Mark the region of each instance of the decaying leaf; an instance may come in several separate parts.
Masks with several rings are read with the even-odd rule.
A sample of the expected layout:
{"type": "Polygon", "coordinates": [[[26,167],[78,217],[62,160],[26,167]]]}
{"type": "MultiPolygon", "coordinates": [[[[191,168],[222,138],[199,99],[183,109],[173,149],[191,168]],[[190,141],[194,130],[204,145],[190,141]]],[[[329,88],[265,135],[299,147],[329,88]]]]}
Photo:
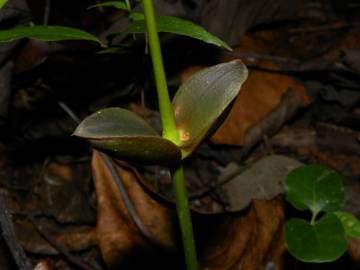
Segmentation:
{"type": "Polygon", "coordinates": [[[148,254],[153,254],[159,249],[154,249],[154,243],[159,247],[170,250],[174,248],[173,219],[174,212],[154,199],[149,193],[145,192],[133,173],[124,169],[116,165],[116,171],[119,175],[138,215],[146,230],[148,235],[152,238],[150,241],[143,235],[130,216],[113,178],[109,170],[105,164],[99,153],[94,151],[92,163],[94,183],[95,183],[98,205],[97,230],[97,235],[100,249],[104,260],[108,267],[115,269],[128,263],[133,267],[138,263],[142,265],[148,254]]]}
{"type": "MultiPolygon", "coordinates": [[[[53,241],[63,248],[68,251],[83,251],[97,244],[96,233],[95,229],[92,227],[84,226],[68,227],[60,226],[52,222],[45,219],[37,219],[36,226],[53,241]]],[[[35,254],[50,255],[54,255],[59,254],[59,251],[46,240],[43,237],[36,229],[32,223],[25,219],[18,219],[15,223],[18,240],[24,248],[26,250],[35,254]]]]}
{"type": "MultiPolygon", "coordinates": [[[[285,156],[276,155],[272,155],[262,158],[248,169],[237,175],[223,186],[228,196],[229,203],[231,211],[237,211],[241,210],[250,204],[251,200],[258,199],[270,200],[280,194],[284,194],[283,183],[287,174],[294,169],[302,165],[302,163],[294,159],[285,156]]],[[[222,175],[220,175],[219,179],[227,179],[232,173],[232,175],[240,168],[234,164],[229,164],[222,175]]]]}
{"type": "Polygon", "coordinates": [[[246,146],[250,138],[247,133],[250,128],[254,128],[262,120],[262,124],[257,128],[264,130],[255,139],[252,135],[251,141],[258,141],[265,134],[265,130],[275,130],[280,126],[288,119],[292,117],[294,112],[299,108],[307,104],[306,96],[304,87],[287,75],[270,73],[259,71],[251,70],[248,80],[244,84],[243,89],[237,98],[229,115],[217,132],[212,137],[212,142],[220,144],[225,144],[246,146]],[[284,100],[283,95],[290,89],[295,93],[287,99],[287,103],[293,103],[288,105],[290,110],[284,111],[276,117],[277,119],[268,120],[269,114],[281,105],[284,100]]]}
{"type": "MultiPolygon", "coordinates": [[[[225,212],[230,211],[240,211],[249,206],[252,200],[259,199],[270,200],[283,193],[284,195],[283,182],[290,171],[302,165],[302,163],[294,159],[285,156],[277,155],[271,155],[263,158],[253,164],[246,169],[240,167],[234,163],[229,164],[218,177],[217,184],[226,198],[226,208],[225,212]]],[[[203,213],[220,213],[224,212],[224,207],[217,201],[212,200],[212,203],[205,208],[200,207],[204,204],[198,204],[199,206],[195,203],[192,206],[194,210],[203,213]]],[[[209,200],[208,195],[199,200],[209,200]]]]}
{"type": "Polygon", "coordinates": [[[247,70],[245,65],[239,60],[235,60],[227,63],[217,65],[203,70],[196,73],[187,80],[179,89],[174,98],[173,103],[176,124],[180,137],[180,142],[179,147],[181,148],[183,158],[187,157],[199,144],[214,127],[213,126],[219,118],[238,94],[244,81],[247,79],[247,70]]]}
{"type": "Polygon", "coordinates": [[[252,204],[248,213],[242,216],[236,214],[222,215],[217,217],[212,216],[205,219],[200,231],[195,231],[200,238],[205,240],[199,244],[199,255],[202,269],[222,270],[239,269],[253,270],[266,269],[267,263],[273,263],[277,270],[281,270],[281,256],[284,251],[283,232],[284,213],[282,204],[280,200],[272,200],[268,201],[260,200],[255,200],[252,204]]]}
{"type": "MultiPolygon", "coordinates": [[[[199,236],[197,242],[200,263],[203,269],[225,270],[230,269],[244,269],[255,270],[265,266],[270,262],[274,263],[277,269],[281,269],[280,259],[284,249],[282,237],[282,228],[284,217],[282,202],[278,200],[255,200],[251,205],[248,211],[223,215],[196,215],[194,221],[195,235],[199,236]]],[[[128,262],[132,267],[140,260],[142,264],[146,259],[145,254],[149,254],[150,250],[154,251],[154,247],[145,239],[130,217],[110,173],[106,168],[99,154],[95,152],[93,158],[94,179],[98,198],[98,214],[97,233],[100,247],[104,260],[110,269],[117,269],[124,266],[128,262]]],[[[167,204],[160,203],[143,190],[144,186],[139,185],[136,174],[128,168],[116,164],[116,170],[120,176],[146,229],[158,243],[167,248],[173,249],[175,244],[173,226],[177,226],[174,209],[168,208],[167,204]]],[[[157,263],[157,267],[166,258],[162,257],[157,263]]],[[[171,258],[171,253],[166,256],[171,258]]]]}
{"type": "Polygon", "coordinates": [[[96,148],[106,152],[117,158],[136,163],[145,164],[168,164],[180,161],[181,153],[178,147],[170,141],[159,136],[153,128],[144,120],[133,112],[120,108],[108,108],[99,111],[89,116],[79,124],[73,135],[87,140],[96,148]]]}

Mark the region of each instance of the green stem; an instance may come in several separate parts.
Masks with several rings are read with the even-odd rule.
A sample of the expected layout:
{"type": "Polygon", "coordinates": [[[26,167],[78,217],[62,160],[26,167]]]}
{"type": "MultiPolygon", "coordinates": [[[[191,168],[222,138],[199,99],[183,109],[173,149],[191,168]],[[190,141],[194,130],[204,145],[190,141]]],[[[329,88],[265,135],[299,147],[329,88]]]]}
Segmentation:
{"type": "Polygon", "coordinates": [[[130,12],[131,10],[131,5],[129,0],[125,0],[125,3],[128,11],[130,12]]]}
{"type": "Polygon", "coordinates": [[[319,212],[312,212],[312,217],[310,223],[311,225],[315,225],[316,220],[318,213],[319,212]]]}
{"type": "MultiPolygon", "coordinates": [[[[157,30],[152,0],[142,0],[143,5],[151,56],[153,66],[156,85],[158,96],[160,112],[163,129],[163,137],[170,140],[176,144],[179,142],[179,136],[175,122],[174,114],[168,91],[162,57],[158,33],[157,30]]],[[[184,176],[184,172],[181,164],[172,170],[173,186],[176,199],[176,205],[182,238],[183,242],[184,252],[187,270],[198,270],[198,265],[192,226],[184,176]]]]}
{"type": "Polygon", "coordinates": [[[187,193],[184,178],[184,171],[182,165],[176,167],[172,173],[173,190],[175,191],[176,206],[181,232],[187,270],[198,270],[198,264],[196,254],[195,244],[192,225],[190,211],[189,209],[187,193]]]}
{"type": "Polygon", "coordinates": [[[170,100],[163,63],[159,39],[153,7],[152,0],[143,0],[143,5],[146,23],[147,27],[148,39],[150,47],[151,58],[152,60],[159,103],[159,108],[162,122],[163,132],[163,137],[172,141],[176,144],[179,140],[179,136],[176,128],[173,110],[170,100]]]}

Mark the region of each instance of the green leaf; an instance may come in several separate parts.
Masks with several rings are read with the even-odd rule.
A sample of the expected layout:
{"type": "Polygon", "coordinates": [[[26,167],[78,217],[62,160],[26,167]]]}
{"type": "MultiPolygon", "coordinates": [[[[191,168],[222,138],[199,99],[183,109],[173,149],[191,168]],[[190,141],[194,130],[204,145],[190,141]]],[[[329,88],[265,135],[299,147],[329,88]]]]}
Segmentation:
{"type": "Polygon", "coordinates": [[[19,39],[24,38],[29,38],[36,39],[44,41],[51,41],[74,40],[85,40],[94,41],[101,44],[101,42],[93,35],[82,30],[61,26],[27,26],[23,27],[18,27],[6,30],[0,30],[0,42],[8,42],[19,39]]]}
{"type": "Polygon", "coordinates": [[[314,215],[322,211],[335,211],[341,209],[344,205],[344,188],[340,176],[334,171],[324,166],[318,165],[307,165],[296,169],[289,173],[285,182],[285,186],[288,201],[297,209],[302,210],[310,209],[314,215]]]}
{"type": "Polygon", "coordinates": [[[120,108],[108,108],[99,111],[89,116],[79,124],[73,135],[85,139],[91,143],[94,147],[120,159],[131,162],[145,164],[168,164],[180,162],[181,157],[181,152],[177,146],[170,141],[159,136],[153,128],[149,126],[147,122],[133,112],[120,108]]]}
{"type": "Polygon", "coordinates": [[[123,10],[129,11],[129,10],[125,2],[123,1],[108,1],[110,2],[105,2],[96,4],[88,7],[88,9],[90,9],[100,7],[112,7],[123,10]]]}
{"type": "Polygon", "coordinates": [[[173,100],[173,106],[176,124],[180,139],[179,147],[181,148],[184,158],[190,154],[200,143],[206,136],[210,130],[215,130],[214,125],[220,124],[217,120],[221,117],[238,94],[243,83],[246,80],[248,72],[246,66],[239,60],[229,62],[217,65],[200,71],[191,76],[179,89],[173,100]]]}
{"type": "Polygon", "coordinates": [[[360,222],[358,218],[351,214],[347,212],[339,211],[333,213],[340,219],[344,228],[347,236],[356,238],[360,238],[360,222]]]}
{"type": "Polygon", "coordinates": [[[288,221],[285,227],[285,237],[289,252],[300,261],[320,263],[333,261],[337,259],[346,251],[347,245],[344,229],[339,219],[333,213],[328,213],[313,225],[302,219],[295,218],[288,221]]]}
{"type": "Polygon", "coordinates": [[[0,8],[2,8],[7,2],[7,0],[0,0],[0,8]]]}
{"type": "Polygon", "coordinates": [[[144,20],[145,18],[143,13],[136,12],[132,12],[129,14],[129,18],[135,21],[137,21],[144,20]]]}
{"type": "MultiPolygon", "coordinates": [[[[200,26],[195,24],[191,22],[177,17],[169,16],[157,16],[156,19],[157,28],[158,32],[164,32],[191,37],[216,46],[224,48],[228,50],[233,50],[225,42],[210,33],[200,26]]],[[[123,32],[126,33],[146,33],[146,24],[145,20],[136,20],[126,28],[123,32]]]]}

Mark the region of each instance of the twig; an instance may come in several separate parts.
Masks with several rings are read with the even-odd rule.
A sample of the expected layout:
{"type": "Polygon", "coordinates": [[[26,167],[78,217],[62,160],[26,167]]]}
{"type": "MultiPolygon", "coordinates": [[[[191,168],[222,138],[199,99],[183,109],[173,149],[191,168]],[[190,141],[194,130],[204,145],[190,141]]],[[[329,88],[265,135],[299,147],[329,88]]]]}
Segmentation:
{"type": "Polygon", "coordinates": [[[43,230],[39,228],[34,217],[27,213],[25,215],[27,219],[31,222],[36,231],[52,246],[62,254],[63,254],[66,260],[71,264],[85,270],[99,270],[100,268],[96,266],[91,266],[83,262],[83,261],[76,257],[72,255],[63,247],[56,242],[48,233],[43,230]]]}
{"type": "Polygon", "coordinates": [[[120,177],[116,171],[115,167],[113,163],[109,157],[105,154],[101,152],[100,151],[100,155],[115,182],[118,188],[121,197],[128,211],[130,216],[139,230],[143,236],[153,244],[160,247],[161,245],[147,230],[142,221],[124,185],[120,177]]]}
{"type": "Polygon", "coordinates": [[[296,33],[306,33],[317,32],[333,30],[337,30],[349,27],[349,24],[345,22],[336,22],[331,24],[318,26],[306,27],[302,28],[294,29],[289,30],[289,33],[295,34],[296,33]]]}
{"type": "Polygon", "coordinates": [[[44,14],[43,21],[43,25],[48,25],[50,16],[50,4],[51,0],[45,0],[44,14]]]}
{"type": "Polygon", "coordinates": [[[6,208],[4,202],[3,197],[0,193],[0,223],[2,230],[2,234],[8,246],[13,257],[15,262],[19,269],[24,270],[31,270],[32,267],[21,245],[16,241],[16,237],[14,227],[11,218],[11,216],[6,208]]]}

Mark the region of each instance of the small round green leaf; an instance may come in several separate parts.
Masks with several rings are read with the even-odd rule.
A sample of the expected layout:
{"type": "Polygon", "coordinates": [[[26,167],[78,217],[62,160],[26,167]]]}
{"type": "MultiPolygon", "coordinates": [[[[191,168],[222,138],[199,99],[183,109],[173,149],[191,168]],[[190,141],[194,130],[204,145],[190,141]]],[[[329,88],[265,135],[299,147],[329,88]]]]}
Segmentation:
{"type": "Polygon", "coordinates": [[[287,199],[294,207],[300,210],[310,209],[314,215],[322,211],[335,211],[341,209],[344,205],[344,188],[340,176],[334,171],[324,166],[318,165],[306,165],[298,168],[289,173],[285,182],[285,189],[287,193],[287,199]]]}
{"type": "Polygon", "coordinates": [[[302,219],[295,218],[288,221],[285,227],[285,237],[289,252],[296,258],[301,261],[308,262],[320,263],[333,261],[337,259],[346,251],[347,245],[344,229],[339,219],[333,213],[328,213],[313,225],[302,219]]]}
{"type": "Polygon", "coordinates": [[[29,38],[36,39],[44,41],[52,41],[75,40],[83,40],[94,41],[98,43],[102,43],[96,37],[89,33],[82,30],[69,27],[59,26],[21,26],[14,28],[0,31],[0,42],[8,42],[19,39],[24,38],[29,38]]]}
{"type": "Polygon", "coordinates": [[[181,160],[181,152],[179,148],[170,141],[159,136],[153,128],[149,126],[147,122],[133,112],[120,108],[108,108],[99,111],[91,115],[81,122],[75,131],[73,135],[85,139],[91,143],[93,147],[108,153],[113,156],[133,163],[150,164],[167,164],[176,163],[181,160]]]}
{"type": "MultiPolygon", "coordinates": [[[[156,19],[157,28],[158,32],[164,32],[191,37],[216,46],[224,48],[228,50],[233,50],[226,43],[217,37],[213,35],[200,26],[195,24],[191,22],[177,17],[171,16],[157,16],[156,19]]],[[[125,29],[124,29],[123,33],[133,34],[138,33],[146,33],[146,24],[145,20],[139,20],[137,15],[137,19],[125,29]]]]}
{"type": "Polygon", "coordinates": [[[180,139],[179,147],[181,148],[184,158],[190,154],[195,149],[211,130],[215,130],[214,126],[220,125],[218,118],[225,118],[223,114],[238,94],[244,81],[246,80],[248,73],[246,66],[239,60],[235,60],[230,62],[219,64],[200,71],[191,76],[178,90],[173,100],[173,106],[176,124],[180,139]]]}
{"type": "Polygon", "coordinates": [[[360,238],[360,222],[358,218],[357,218],[353,215],[347,212],[339,211],[333,213],[340,219],[344,228],[347,236],[356,238],[360,238]]]}

